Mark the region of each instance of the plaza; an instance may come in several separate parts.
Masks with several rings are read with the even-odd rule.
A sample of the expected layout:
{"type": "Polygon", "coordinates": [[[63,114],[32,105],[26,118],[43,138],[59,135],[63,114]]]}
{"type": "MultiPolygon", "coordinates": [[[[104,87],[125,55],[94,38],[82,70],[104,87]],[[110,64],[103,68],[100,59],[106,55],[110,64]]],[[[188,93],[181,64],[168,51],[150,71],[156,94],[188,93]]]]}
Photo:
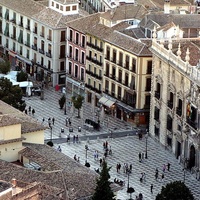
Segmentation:
{"type": "Polygon", "coordinates": [[[97,116],[95,114],[86,103],[84,103],[83,110],[83,118],[79,119],[77,117],[77,111],[71,112],[71,110],[67,108],[67,115],[64,115],[64,110],[60,110],[59,107],[58,100],[62,95],[61,91],[55,91],[54,88],[44,89],[44,100],[41,100],[39,96],[25,97],[27,108],[30,106],[35,110],[34,118],[43,123],[43,118],[45,118],[44,124],[48,125],[48,118],[55,118],[55,123],[52,128],[45,131],[45,142],[52,140],[54,144],[54,148],[56,148],[60,145],[62,152],[73,159],[75,155],[80,158],[80,163],[84,165],[86,160],[90,163],[90,169],[93,170],[100,167],[99,165],[99,161],[94,159],[94,152],[96,149],[99,153],[99,158],[103,158],[103,142],[107,141],[109,146],[112,148],[112,155],[108,155],[106,159],[109,167],[111,167],[110,173],[112,182],[116,178],[125,181],[125,184],[117,194],[117,199],[125,200],[129,198],[129,194],[127,192],[128,175],[123,172],[123,165],[126,163],[133,166],[132,172],[129,176],[129,186],[134,188],[135,190],[132,196],[133,200],[138,193],[142,193],[145,200],[153,200],[160,191],[162,186],[172,181],[178,180],[185,181],[185,184],[190,188],[196,199],[199,199],[200,193],[200,181],[197,181],[195,175],[187,171],[182,171],[183,167],[178,162],[174,155],[150,137],[139,140],[136,134],[137,129],[124,122],[112,118],[107,115],[104,119],[100,119],[101,128],[100,131],[90,131],[83,129],[84,120],[89,118],[94,121],[97,121],[97,116]],[[73,132],[70,132],[71,141],[67,144],[66,140],[69,133],[69,128],[65,123],[66,117],[70,118],[72,123],[73,132]],[[169,173],[166,169],[164,181],[160,179],[162,172],[163,165],[168,163],[169,161],[171,166],[169,173]],[[145,154],[147,148],[148,158],[144,158],[142,162],[139,162],[138,156],[139,152],[145,154]],[[78,135],[79,137],[80,143],[72,143],[72,137],[78,135]],[[146,180],[142,184],[140,181],[141,172],[146,174],[146,180]],[[155,181],[155,170],[157,167],[159,171],[159,179],[155,181]],[[122,167],[118,174],[116,168],[117,163],[120,163],[122,167]],[[150,191],[150,185],[153,184],[153,195],[150,191]],[[87,158],[85,147],[86,143],[88,145],[87,158]],[[82,127],[81,132],[78,131],[78,126],[82,127]],[[109,131],[113,131],[112,139],[109,131]],[[64,128],[64,133],[61,133],[61,128],[64,128]]]}

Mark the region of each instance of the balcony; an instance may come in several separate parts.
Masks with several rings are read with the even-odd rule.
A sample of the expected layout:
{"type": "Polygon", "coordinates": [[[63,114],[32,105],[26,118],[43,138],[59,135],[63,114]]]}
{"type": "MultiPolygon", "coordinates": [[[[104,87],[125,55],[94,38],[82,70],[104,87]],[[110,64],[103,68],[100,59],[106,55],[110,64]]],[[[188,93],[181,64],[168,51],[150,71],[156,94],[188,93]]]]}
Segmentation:
{"type": "Polygon", "coordinates": [[[173,107],[173,102],[169,100],[168,101],[168,106],[171,110],[173,107]]]}
{"type": "Polygon", "coordinates": [[[182,109],[178,107],[176,109],[176,113],[178,116],[182,116],[182,109]]]}
{"type": "Polygon", "coordinates": [[[105,59],[110,61],[110,55],[106,55],[105,59]]]}
{"type": "Polygon", "coordinates": [[[19,22],[18,26],[19,25],[21,27],[23,27],[23,22],[19,22]]]}
{"type": "Polygon", "coordinates": [[[15,20],[14,18],[10,20],[10,22],[16,24],[16,18],[15,20]]]}
{"type": "Polygon", "coordinates": [[[109,77],[109,73],[105,73],[104,76],[109,77]]]}
{"type": "Polygon", "coordinates": [[[32,45],[32,49],[36,51],[37,51],[37,45],[33,44],[35,45],[32,45]]]}
{"type": "Polygon", "coordinates": [[[46,56],[50,58],[52,58],[52,57],[51,53],[47,52],[46,51],[46,56]]]}
{"type": "Polygon", "coordinates": [[[30,25],[28,25],[27,24],[26,29],[30,31],[30,25]]]}
{"type": "Polygon", "coordinates": [[[33,30],[33,33],[37,34],[37,28],[36,26],[33,30]]]}
{"type": "Polygon", "coordinates": [[[39,53],[44,54],[44,49],[39,48],[39,53]]]}
{"type": "Polygon", "coordinates": [[[52,41],[52,37],[48,35],[47,38],[47,40],[52,41]]]}
{"type": "Polygon", "coordinates": [[[112,58],[111,57],[111,62],[112,62],[116,64],[116,57],[112,58]]]}
{"type": "Polygon", "coordinates": [[[90,61],[91,61],[92,58],[90,56],[86,56],[86,59],[90,61]]]}
{"type": "Polygon", "coordinates": [[[30,47],[30,42],[25,41],[27,42],[23,43],[26,45],[24,46],[30,47]]]}
{"type": "Polygon", "coordinates": [[[16,40],[16,34],[11,34],[11,38],[14,40],[16,40]]]}
{"type": "Polygon", "coordinates": [[[114,80],[116,80],[116,76],[112,74],[111,73],[109,77],[114,80]]]}
{"type": "Polygon", "coordinates": [[[192,128],[197,129],[197,124],[198,123],[194,122],[196,120],[192,121],[194,120],[191,120],[188,116],[186,120],[187,122],[192,128]]]}
{"type": "Polygon", "coordinates": [[[155,97],[158,99],[160,99],[160,92],[155,91],[155,97]]]}
{"type": "Polygon", "coordinates": [[[44,37],[44,32],[41,32],[40,35],[42,37],[44,37]]]}

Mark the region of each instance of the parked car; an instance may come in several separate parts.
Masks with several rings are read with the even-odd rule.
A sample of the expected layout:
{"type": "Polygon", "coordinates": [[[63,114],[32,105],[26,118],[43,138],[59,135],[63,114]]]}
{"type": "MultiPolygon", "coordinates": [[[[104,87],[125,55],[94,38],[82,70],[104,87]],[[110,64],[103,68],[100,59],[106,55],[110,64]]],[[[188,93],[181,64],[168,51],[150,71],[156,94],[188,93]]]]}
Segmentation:
{"type": "Polygon", "coordinates": [[[41,88],[39,87],[33,87],[32,90],[32,95],[36,95],[36,93],[39,97],[41,94],[41,88]]]}

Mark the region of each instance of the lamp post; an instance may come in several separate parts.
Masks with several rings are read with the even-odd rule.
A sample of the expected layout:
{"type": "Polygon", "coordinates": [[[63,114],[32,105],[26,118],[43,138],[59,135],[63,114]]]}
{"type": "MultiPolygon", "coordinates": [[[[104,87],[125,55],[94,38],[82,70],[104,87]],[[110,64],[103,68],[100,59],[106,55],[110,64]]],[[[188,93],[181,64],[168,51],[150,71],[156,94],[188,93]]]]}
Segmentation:
{"type": "Polygon", "coordinates": [[[147,152],[147,145],[148,137],[148,133],[147,131],[145,136],[146,142],[146,148],[145,159],[149,158],[148,157],[147,152]]]}
{"type": "Polygon", "coordinates": [[[129,190],[129,181],[130,171],[129,169],[127,173],[128,177],[127,189],[127,193],[129,190]]]}
{"type": "Polygon", "coordinates": [[[89,148],[88,149],[88,145],[85,145],[86,154],[85,155],[85,159],[86,159],[85,163],[87,163],[87,152],[89,148]]]}

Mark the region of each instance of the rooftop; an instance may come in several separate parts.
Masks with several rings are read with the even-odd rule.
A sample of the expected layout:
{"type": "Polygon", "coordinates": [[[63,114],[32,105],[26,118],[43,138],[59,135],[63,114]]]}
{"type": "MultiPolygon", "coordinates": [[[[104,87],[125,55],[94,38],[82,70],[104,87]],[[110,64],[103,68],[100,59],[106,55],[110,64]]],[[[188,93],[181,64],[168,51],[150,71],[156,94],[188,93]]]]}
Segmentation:
{"type": "Polygon", "coordinates": [[[35,119],[20,111],[11,106],[4,102],[0,100],[0,109],[1,113],[0,118],[0,126],[7,126],[17,124],[21,124],[22,134],[32,132],[43,130],[47,129],[49,127],[46,127],[37,122],[35,119]]]}
{"type": "MultiPolygon", "coordinates": [[[[66,193],[72,198],[78,199],[82,197],[90,196],[93,192],[96,184],[96,180],[97,174],[86,167],[75,161],[62,153],[57,151],[53,148],[47,145],[29,144],[25,144],[25,149],[20,152],[19,153],[32,161],[37,163],[41,165],[43,169],[47,169],[47,171],[40,171],[28,169],[15,164],[10,163],[0,160],[0,169],[1,167],[0,179],[10,181],[14,176],[16,180],[19,180],[27,183],[40,182],[44,185],[44,193],[51,195],[56,195],[55,191],[60,192],[60,189],[66,193]],[[51,190],[52,186],[56,190],[51,190]]],[[[43,199],[48,199],[47,197],[43,199]]]]}

